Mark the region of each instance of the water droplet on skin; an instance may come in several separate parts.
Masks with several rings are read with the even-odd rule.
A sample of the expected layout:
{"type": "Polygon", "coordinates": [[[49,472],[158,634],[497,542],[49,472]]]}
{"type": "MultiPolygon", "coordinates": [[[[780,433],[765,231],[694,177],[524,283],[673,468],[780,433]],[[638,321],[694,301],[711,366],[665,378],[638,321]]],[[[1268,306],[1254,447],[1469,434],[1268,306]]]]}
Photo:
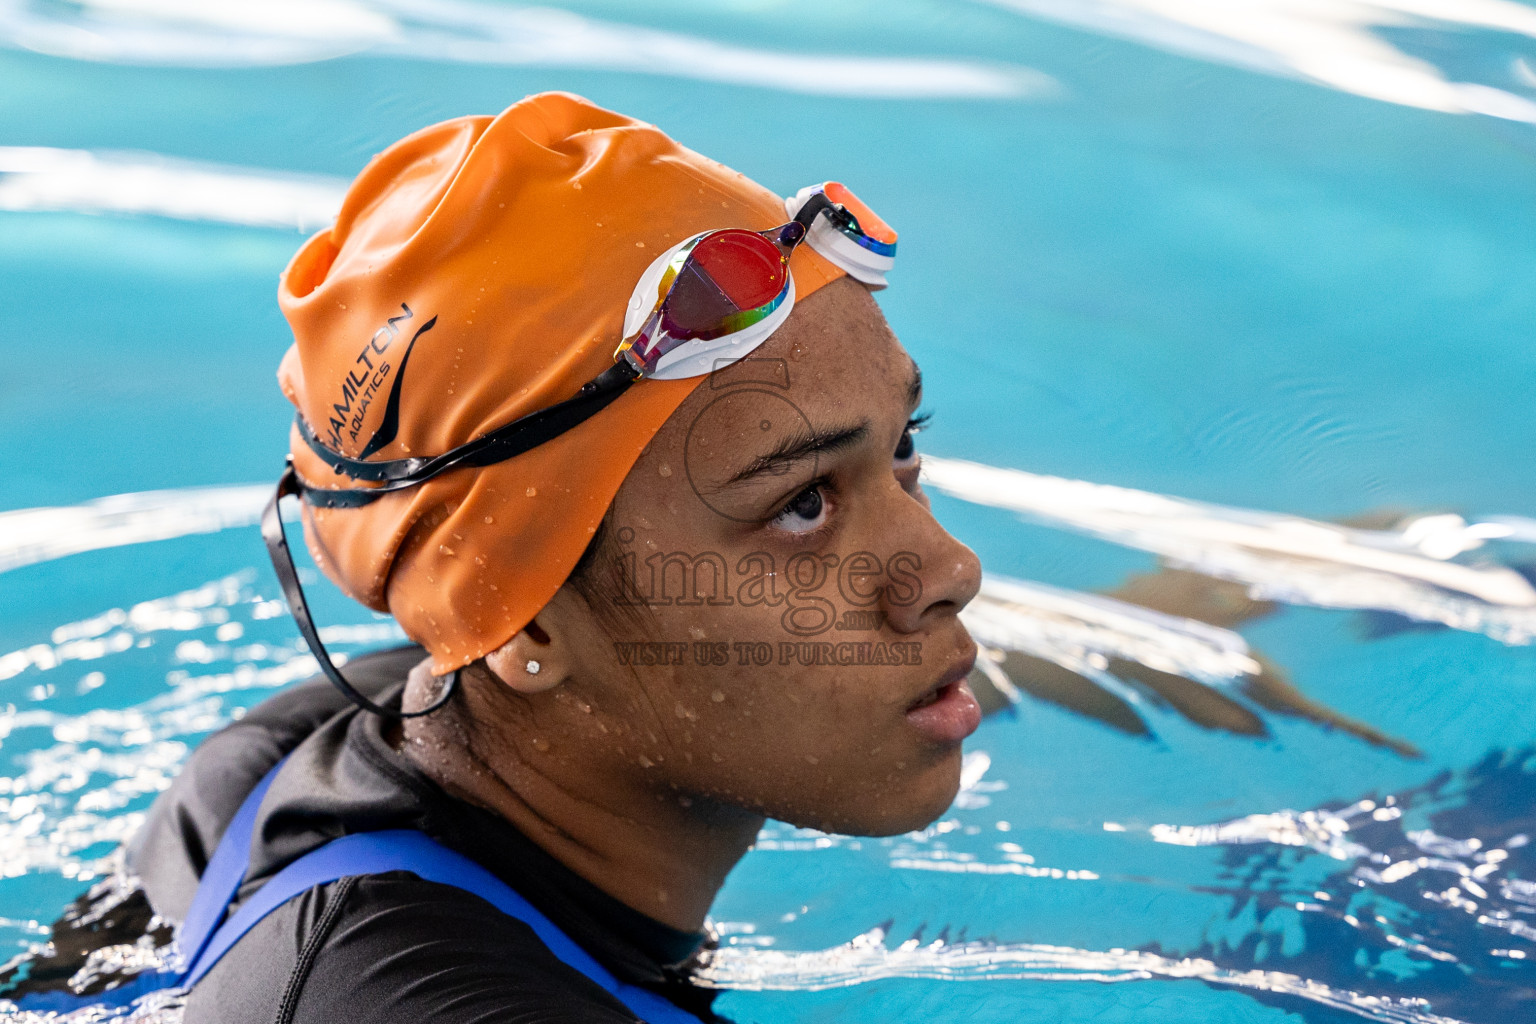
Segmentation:
{"type": "Polygon", "coordinates": [[[454,550],[445,545],[440,545],[439,549],[441,554],[447,556],[451,557],[455,555],[454,550]]]}
{"type": "Polygon", "coordinates": [[[411,448],[407,445],[403,444],[401,446],[403,452],[408,454],[411,452],[411,448]]]}
{"type": "Polygon", "coordinates": [[[525,493],[526,497],[532,498],[536,496],[538,492],[536,487],[531,487],[531,486],[526,489],[525,493]]]}
{"type": "Polygon", "coordinates": [[[690,808],[693,802],[688,796],[678,796],[678,802],[681,807],[685,809],[690,808]]]}
{"type": "Polygon", "coordinates": [[[717,752],[711,752],[711,758],[714,763],[723,763],[724,758],[717,752]]]}
{"type": "Polygon", "coordinates": [[[663,463],[658,470],[659,475],[663,477],[669,477],[672,475],[672,471],[669,465],[663,463]]]}
{"type": "Polygon", "coordinates": [[[813,755],[807,754],[805,757],[806,762],[811,765],[815,765],[819,763],[819,759],[813,755]]]}
{"type": "Polygon", "coordinates": [[[721,690],[716,690],[711,693],[711,700],[716,703],[725,702],[726,696],[721,690]]]}
{"type": "Polygon", "coordinates": [[[494,523],[494,517],[488,515],[483,518],[485,524],[489,525],[494,523]]]}
{"type": "Polygon", "coordinates": [[[483,566],[486,563],[483,557],[478,555],[474,557],[474,564],[483,566]]]}
{"type": "Polygon", "coordinates": [[[643,768],[648,769],[654,767],[654,762],[642,754],[637,757],[637,763],[643,768]]]}
{"type": "Polygon", "coordinates": [[[695,717],[691,711],[680,702],[675,704],[674,712],[677,718],[682,719],[690,719],[695,717]]]}
{"type": "Polygon", "coordinates": [[[548,741],[542,738],[535,738],[531,741],[534,748],[540,752],[546,752],[550,749],[550,745],[548,741]]]}
{"type": "Polygon", "coordinates": [[[582,190],[582,184],[578,181],[573,182],[573,189],[578,190],[582,190]]]}

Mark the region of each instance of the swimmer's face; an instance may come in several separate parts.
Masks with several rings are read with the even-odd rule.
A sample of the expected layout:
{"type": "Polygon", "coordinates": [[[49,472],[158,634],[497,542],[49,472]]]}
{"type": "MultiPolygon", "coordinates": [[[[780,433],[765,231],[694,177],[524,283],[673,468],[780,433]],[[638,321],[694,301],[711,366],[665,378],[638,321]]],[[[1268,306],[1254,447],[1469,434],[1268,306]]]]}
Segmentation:
{"type": "MultiPolygon", "coordinates": [[[[937,523],[921,490],[909,426],[920,398],[917,369],[864,287],[844,278],[808,297],[754,357],[703,382],[656,435],[615,498],[605,543],[591,572],[591,615],[579,623],[568,696],[592,706],[590,742],[610,746],[667,799],[711,801],[830,832],[892,834],[923,826],[944,812],[958,791],[962,740],[980,716],[964,682],[976,648],[957,615],[980,587],[978,558],[937,523]]],[[[569,585],[548,611],[573,608],[569,585]]]]}

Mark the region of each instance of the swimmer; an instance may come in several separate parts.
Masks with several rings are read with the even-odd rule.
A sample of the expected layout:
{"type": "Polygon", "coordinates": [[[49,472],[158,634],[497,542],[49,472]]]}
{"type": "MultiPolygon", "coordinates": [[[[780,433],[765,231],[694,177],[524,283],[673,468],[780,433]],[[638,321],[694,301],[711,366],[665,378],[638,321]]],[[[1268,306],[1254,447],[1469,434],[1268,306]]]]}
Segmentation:
{"type": "Polygon", "coordinates": [[[308,240],[283,275],[279,298],[296,337],[278,376],[297,412],[281,494],[302,496],[304,535],[318,566],[350,596],[393,617],[419,646],[332,666],[305,603],[274,502],[263,528],[291,607],[328,677],[275,696],[200,746],[132,843],[130,859],[155,912],[180,926],[189,1024],[262,1022],[712,1019],[712,993],[689,981],[713,899],[768,817],[831,832],[889,836],[925,826],[950,806],[959,786],[962,743],[982,717],[967,681],[978,650],[957,616],[981,585],[977,557],[935,522],[917,478],[922,378],[871,297],[892,268],[897,236],[847,188],[828,182],[786,200],[641,123],[565,94],[542,94],[491,117],[466,117],[422,130],[381,153],[353,182],[336,225],[308,240]]]}

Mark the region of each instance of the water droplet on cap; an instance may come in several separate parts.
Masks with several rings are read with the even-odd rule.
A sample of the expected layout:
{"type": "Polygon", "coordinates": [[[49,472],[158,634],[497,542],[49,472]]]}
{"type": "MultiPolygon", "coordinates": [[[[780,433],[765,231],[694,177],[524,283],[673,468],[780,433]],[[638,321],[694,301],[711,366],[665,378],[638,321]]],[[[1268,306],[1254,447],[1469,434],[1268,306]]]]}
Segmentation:
{"type": "Polygon", "coordinates": [[[536,487],[531,486],[526,489],[525,494],[527,497],[532,498],[536,496],[538,492],[536,487]]]}

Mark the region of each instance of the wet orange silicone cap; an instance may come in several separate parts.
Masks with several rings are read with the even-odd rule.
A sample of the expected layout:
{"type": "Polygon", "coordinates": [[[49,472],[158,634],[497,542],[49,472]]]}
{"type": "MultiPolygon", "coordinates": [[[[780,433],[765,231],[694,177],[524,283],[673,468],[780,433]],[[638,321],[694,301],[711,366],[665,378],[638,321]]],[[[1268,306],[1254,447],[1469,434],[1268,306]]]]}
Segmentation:
{"type": "MultiPolygon", "coordinates": [[[[725,227],[769,228],[786,220],[781,198],[739,174],[679,145],[657,129],[566,94],[548,93],[526,98],[495,117],[462,117],[418,131],[377,156],[352,183],[335,226],[312,237],[283,273],[278,300],[296,336],[278,371],[282,390],[323,440],[352,458],[388,436],[388,396],[401,375],[394,438],[366,456],[378,460],[435,455],[567,397],[612,363],[630,293],[647,265],[665,249],[696,232],[725,227]]],[[[662,424],[702,379],[640,381],[602,412],[549,443],[489,468],[457,470],[359,508],[305,509],[305,535],[317,565],[348,594],[371,608],[392,613],[408,635],[427,647],[440,674],[498,648],[532,619],[566,580],[634,462],[662,424]]],[[[315,456],[294,431],[289,438],[296,469],[314,487],[356,487],[315,456]]],[[[803,245],[791,263],[800,299],[842,273],[803,245]]]]}

